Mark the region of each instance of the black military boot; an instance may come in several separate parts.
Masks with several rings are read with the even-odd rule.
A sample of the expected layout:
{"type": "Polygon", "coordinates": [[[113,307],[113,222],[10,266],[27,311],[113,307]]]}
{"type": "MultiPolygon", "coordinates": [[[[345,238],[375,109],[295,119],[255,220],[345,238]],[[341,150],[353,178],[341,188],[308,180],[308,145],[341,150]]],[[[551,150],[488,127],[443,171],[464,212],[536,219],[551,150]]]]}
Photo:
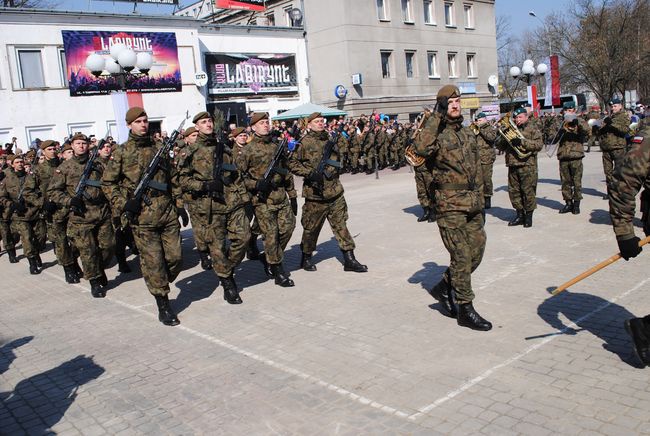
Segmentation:
{"type": "Polygon", "coordinates": [[[15,249],[7,249],[7,253],[9,257],[9,262],[12,263],[18,263],[18,261],[15,249]]]}
{"type": "Polygon", "coordinates": [[[121,273],[128,273],[132,272],[132,271],[126,259],[127,258],[121,257],[123,258],[118,259],[118,271],[121,273]]]}
{"type": "Polygon", "coordinates": [[[104,298],[106,294],[104,290],[102,288],[101,282],[101,278],[96,278],[94,279],[90,279],[91,291],[91,295],[95,298],[104,298]]]}
{"type": "Polygon", "coordinates": [[[644,366],[650,365],[650,338],[648,335],[648,330],[646,327],[642,318],[633,318],[625,321],[624,324],[627,333],[631,336],[634,346],[635,353],[644,366]]]}
{"type": "Polygon", "coordinates": [[[200,262],[202,269],[207,271],[212,269],[213,265],[208,252],[206,251],[199,251],[200,261],[200,262]]]}
{"type": "Polygon", "coordinates": [[[42,260],[39,253],[35,257],[37,266],[40,268],[42,268],[43,265],[42,260]]]}
{"type": "Polygon", "coordinates": [[[573,214],[575,215],[580,214],[580,200],[577,200],[573,202],[573,206],[572,213],[573,214]]]}
{"type": "Polygon", "coordinates": [[[260,254],[259,250],[257,246],[257,236],[252,234],[248,242],[248,246],[247,248],[246,255],[249,260],[257,260],[260,258],[260,254]]]}
{"type": "Polygon", "coordinates": [[[80,280],[76,273],[73,266],[64,266],[64,271],[65,279],[67,283],[72,284],[78,283],[81,281],[80,280]]]}
{"type": "Polygon", "coordinates": [[[316,271],[317,269],[315,265],[312,261],[312,253],[308,254],[303,252],[302,255],[300,267],[306,271],[316,271]]]}
{"type": "Polygon", "coordinates": [[[427,221],[430,223],[435,222],[437,218],[435,214],[435,211],[433,207],[430,209],[427,221]]]}
{"type": "Polygon", "coordinates": [[[525,212],[524,217],[524,222],[523,226],[526,228],[528,228],[532,227],[533,210],[528,212],[525,212]]]}
{"type": "Polygon", "coordinates": [[[282,287],[292,287],[296,284],[289,278],[288,274],[284,271],[282,263],[279,264],[270,264],[270,268],[272,272],[275,279],[275,284],[276,284],[282,287]]]}
{"type": "Polygon", "coordinates": [[[98,279],[101,286],[103,287],[107,286],[108,282],[108,280],[104,270],[103,269],[100,278],[98,279]]]}
{"type": "Polygon", "coordinates": [[[443,278],[439,283],[434,286],[429,292],[431,296],[437,300],[442,306],[445,312],[445,315],[453,318],[457,318],[458,313],[456,301],[455,297],[455,293],[450,285],[443,278]]]}
{"type": "Polygon", "coordinates": [[[161,323],[168,326],[175,326],[180,324],[180,322],[176,315],[170,306],[168,296],[154,295],[158,309],[158,318],[161,323]]]}
{"type": "Polygon", "coordinates": [[[224,300],[231,304],[240,304],[243,302],[240,297],[238,289],[235,281],[232,275],[225,278],[221,276],[220,280],[224,290],[224,300]]]}
{"type": "Polygon", "coordinates": [[[342,250],[344,258],[344,271],[350,271],[363,273],[368,271],[367,266],[359,263],[355,257],[353,250],[347,250],[349,251],[342,250]]]}
{"type": "Polygon", "coordinates": [[[423,222],[428,220],[431,212],[431,209],[428,207],[423,207],[423,212],[422,216],[417,219],[417,222],[423,222]]]}
{"type": "Polygon", "coordinates": [[[457,321],[458,325],[471,328],[472,330],[488,331],[492,329],[492,324],[488,321],[483,318],[477,313],[473,307],[472,303],[459,304],[459,307],[457,321]]]}
{"type": "Polygon", "coordinates": [[[83,270],[80,267],[77,259],[76,258],[73,264],[74,265],[72,265],[76,273],[79,278],[83,278],[84,276],[83,270]]]}
{"type": "Polygon", "coordinates": [[[35,275],[39,274],[41,273],[41,269],[39,267],[37,262],[36,257],[30,257],[29,259],[28,257],[29,266],[29,270],[30,274],[35,275]]]}
{"type": "Polygon", "coordinates": [[[524,211],[522,210],[516,210],[517,215],[516,216],[513,220],[508,223],[508,226],[516,226],[524,224],[524,211]]]}
{"type": "Polygon", "coordinates": [[[558,212],[561,214],[565,214],[573,211],[574,204],[573,202],[569,200],[570,201],[566,201],[565,206],[558,212]]]}
{"type": "Polygon", "coordinates": [[[486,196],[485,198],[484,196],[484,201],[485,205],[484,209],[490,209],[491,207],[491,198],[490,196],[486,196]]]}

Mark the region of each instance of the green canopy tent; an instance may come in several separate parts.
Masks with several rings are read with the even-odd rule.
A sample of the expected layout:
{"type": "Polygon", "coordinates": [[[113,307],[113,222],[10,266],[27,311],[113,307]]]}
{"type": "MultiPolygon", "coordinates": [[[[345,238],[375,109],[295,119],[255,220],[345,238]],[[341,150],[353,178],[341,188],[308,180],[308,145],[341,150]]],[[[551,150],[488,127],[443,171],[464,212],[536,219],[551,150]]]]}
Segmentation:
{"type": "Polygon", "coordinates": [[[346,111],[343,111],[322,106],[311,103],[306,103],[288,111],[282,113],[271,119],[275,120],[287,120],[300,118],[305,117],[315,112],[319,112],[325,117],[347,115],[346,111]]]}

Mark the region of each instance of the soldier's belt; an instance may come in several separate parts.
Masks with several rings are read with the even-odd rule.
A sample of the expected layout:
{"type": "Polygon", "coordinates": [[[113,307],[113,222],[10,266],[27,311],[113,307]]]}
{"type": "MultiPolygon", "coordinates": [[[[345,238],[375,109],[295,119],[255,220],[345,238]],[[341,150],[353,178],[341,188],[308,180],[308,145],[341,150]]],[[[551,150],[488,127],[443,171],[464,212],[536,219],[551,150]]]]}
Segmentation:
{"type": "Polygon", "coordinates": [[[439,190],[475,190],[477,186],[476,185],[475,183],[464,184],[446,183],[441,183],[437,184],[434,184],[434,189],[439,190]]]}

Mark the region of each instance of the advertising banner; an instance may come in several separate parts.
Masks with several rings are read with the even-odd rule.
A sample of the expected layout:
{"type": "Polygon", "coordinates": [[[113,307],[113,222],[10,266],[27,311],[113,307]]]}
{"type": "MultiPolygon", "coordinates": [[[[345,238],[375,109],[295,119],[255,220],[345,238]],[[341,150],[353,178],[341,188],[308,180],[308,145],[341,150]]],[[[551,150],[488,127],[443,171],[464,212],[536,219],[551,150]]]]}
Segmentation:
{"type": "MultiPolygon", "coordinates": [[[[124,32],[96,31],[71,31],[63,30],[62,32],[67,68],[66,72],[69,84],[70,96],[78,96],[108,94],[114,91],[147,92],[180,92],[182,88],[180,69],[175,33],[161,32],[124,32]],[[136,53],[147,52],[153,56],[154,64],[146,74],[131,74],[121,77],[111,76],[104,72],[101,76],[97,77],[86,68],[86,60],[90,54],[97,54],[110,61],[110,47],[121,42],[136,53]]],[[[136,68],[133,73],[139,73],[136,68]]]]}
{"type": "Polygon", "coordinates": [[[216,7],[223,9],[241,9],[255,11],[264,11],[265,7],[264,0],[216,0],[216,7]]]}
{"type": "Polygon", "coordinates": [[[295,54],[250,54],[219,53],[215,54],[206,54],[206,64],[208,75],[208,91],[211,96],[225,96],[278,95],[285,96],[298,94],[298,83],[296,67],[295,54]]]}

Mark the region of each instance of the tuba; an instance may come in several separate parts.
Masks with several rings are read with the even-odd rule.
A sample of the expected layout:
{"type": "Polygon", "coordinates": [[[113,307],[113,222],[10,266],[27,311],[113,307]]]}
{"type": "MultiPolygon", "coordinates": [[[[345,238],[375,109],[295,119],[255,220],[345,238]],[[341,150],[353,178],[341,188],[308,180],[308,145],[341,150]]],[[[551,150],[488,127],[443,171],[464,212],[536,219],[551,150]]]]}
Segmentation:
{"type": "Polygon", "coordinates": [[[409,165],[414,167],[418,167],[424,164],[426,158],[422,156],[417,154],[414,147],[413,142],[421,130],[422,127],[433,113],[434,112],[426,108],[420,116],[420,118],[415,130],[410,139],[410,143],[408,145],[405,149],[405,158],[409,165]]]}
{"type": "Polygon", "coordinates": [[[526,139],[524,137],[517,127],[509,112],[497,122],[496,126],[499,133],[508,143],[511,149],[516,156],[521,159],[526,159],[533,153],[526,150],[521,146],[513,146],[511,142],[513,139],[518,138],[522,140],[526,139]]]}

